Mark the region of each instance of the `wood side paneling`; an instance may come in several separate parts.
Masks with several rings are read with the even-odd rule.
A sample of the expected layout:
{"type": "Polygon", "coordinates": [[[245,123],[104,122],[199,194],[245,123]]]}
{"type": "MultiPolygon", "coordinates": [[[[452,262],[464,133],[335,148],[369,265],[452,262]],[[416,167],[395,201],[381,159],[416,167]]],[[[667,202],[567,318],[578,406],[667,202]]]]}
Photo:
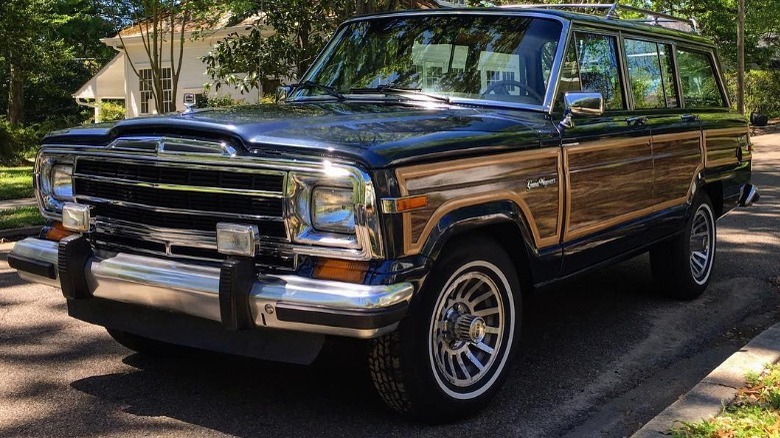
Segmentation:
{"type": "Polygon", "coordinates": [[[562,224],[563,195],[561,153],[560,148],[548,148],[540,150],[525,151],[495,156],[465,159],[426,165],[412,166],[398,169],[397,174],[402,195],[427,195],[429,200],[427,208],[404,213],[404,246],[406,254],[415,254],[419,252],[433,229],[444,215],[459,208],[501,200],[508,200],[517,204],[524,215],[536,247],[542,247],[557,244],[560,240],[562,224]],[[537,181],[541,178],[549,182],[547,187],[528,188],[528,181],[537,181]]]}
{"type": "Polygon", "coordinates": [[[704,165],[703,159],[704,155],[702,148],[702,137],[699,131],[674,134],[668,134],[653,136],[653,149],[655,173],[655,203],[664,204],[674,201],[681,203],[687,200],[694,179],[704,165]]]}
{"type": "Polygon", "coordinates": [[[746,127],[741,127],[737,128],[711,129],[704,131],[704,140],[706,148],[706,155],[705,166],[709,168],[721,166],[732,165],[736,166],[739,163],[737,158],[736,149],[742,144],[746,143],[748,132],[746,127]]]}
{"type": "Polygon", "coordinates": [[[651,212],[655,202],[653,198],[653,164],[650,136],[629,139],[620,139],[581,144],[564,148],[567,180],[568,184],[567,190],[566,215],[567,219],[564,234],[564,241],[572,240],[641,216],[651,212]]]}

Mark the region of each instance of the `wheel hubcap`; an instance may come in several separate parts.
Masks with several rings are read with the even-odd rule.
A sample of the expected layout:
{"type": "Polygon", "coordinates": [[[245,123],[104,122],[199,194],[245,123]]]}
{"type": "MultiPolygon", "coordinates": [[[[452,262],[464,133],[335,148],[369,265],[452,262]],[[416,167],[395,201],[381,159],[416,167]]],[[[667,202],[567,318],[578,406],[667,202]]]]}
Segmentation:
{"type": "Polygon", "coordinates": [[[690,266],[692,274],[697,283],[703,283],[709,275],[713,252],[714,240],[712,218],[708,211],[703,208],[699,208],[696,212],[692,222],[690,237],[690,266]]]}
{"type": "Polygon", "coordinates": [[[434,316],[436,320],[432,326],[431,341],[435,364],[439,372],[448,382],[456,387],[466,387],[476,384],[491,371],[503,343],[503,329],[505,322],[505,309],[497,286],[489,276],[480,272],[470,272],[455,279],[439,298],[434,316]]]}

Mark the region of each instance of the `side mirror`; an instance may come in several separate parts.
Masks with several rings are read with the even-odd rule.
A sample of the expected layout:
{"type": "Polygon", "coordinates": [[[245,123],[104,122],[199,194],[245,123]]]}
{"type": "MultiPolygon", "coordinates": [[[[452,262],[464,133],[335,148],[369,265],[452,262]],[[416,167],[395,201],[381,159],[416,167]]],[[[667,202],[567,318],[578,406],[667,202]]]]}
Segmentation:
{"type": "Polygon", "coordinates": [[[564,96],[564,102],[567,111],[576,116],[599,116],[603,114],[604,110],[604,99],[600,92],[581,91],[579,92],[567,92],[564,96]]]}
{"type": "Polygon", "coordinates": [[[290,85],[286,85],[282,86],[276,87],[275,100],[276,103],[284,102],[292,91],[293,91],[293,87],[290,85]]]}
{"type": "Polygon", "coordinates": [[[565,111],[563,120],[559,124],[561,128],[574,128],[574,123],[571,116],[599,116],[603,114],[604,110],[604,99],[600,92],[579,91],[577,92],[569,92],[565,93],[564,98],[565,111]]]}

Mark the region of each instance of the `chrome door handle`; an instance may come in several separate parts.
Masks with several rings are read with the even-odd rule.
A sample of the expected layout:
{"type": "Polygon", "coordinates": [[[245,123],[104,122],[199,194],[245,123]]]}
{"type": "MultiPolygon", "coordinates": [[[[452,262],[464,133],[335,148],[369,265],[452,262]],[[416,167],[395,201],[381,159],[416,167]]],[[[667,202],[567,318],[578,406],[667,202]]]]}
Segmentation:
{"type": "Polygon", "coordinates": [[[699,121],[699,116],[694,114],[683,114],[685,115],[681,115],[681,121],[686,122],[692,122],[699,121]]]}
{"type": "Polygon", "coordinates": [[[637,116],[635,117],[630,117],[625,119],[626,123],[630,126],[643,126],[647,123],[648,117],[646,116],[637,116]]]}

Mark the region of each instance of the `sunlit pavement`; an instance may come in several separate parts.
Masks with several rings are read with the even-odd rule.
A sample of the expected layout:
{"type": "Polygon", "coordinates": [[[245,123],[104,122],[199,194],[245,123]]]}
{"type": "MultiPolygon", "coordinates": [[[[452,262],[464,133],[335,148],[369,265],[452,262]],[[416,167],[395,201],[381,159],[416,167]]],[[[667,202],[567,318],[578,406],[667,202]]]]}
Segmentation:
{"type": "Polygon", "coordinates": [[[496,401],[482,414],[455,424],[436,427],[407,422],[385,409],[372,391],[365,366],[356,360],[358,349],[331,356],[313,367],[297,367],[201,353],[156,360],[135,355],[112,341],[102,329],[66,317],[65,301],[56,289],[22,282],[4,261],[13,244],[0,244],[0,436],[368,436],[450,436],[466,433],[500,436],[626,436],[667,406],[754,335],[780,318],[780,134],[753,138],[756,145],[754,178],[762,197],[759,205],[733,212],[719,222],[719,246],[713,282],[703,298],[684,304],[655,297],[646,255],[541,295],[529,310],[520,359],[496,401]]]}

